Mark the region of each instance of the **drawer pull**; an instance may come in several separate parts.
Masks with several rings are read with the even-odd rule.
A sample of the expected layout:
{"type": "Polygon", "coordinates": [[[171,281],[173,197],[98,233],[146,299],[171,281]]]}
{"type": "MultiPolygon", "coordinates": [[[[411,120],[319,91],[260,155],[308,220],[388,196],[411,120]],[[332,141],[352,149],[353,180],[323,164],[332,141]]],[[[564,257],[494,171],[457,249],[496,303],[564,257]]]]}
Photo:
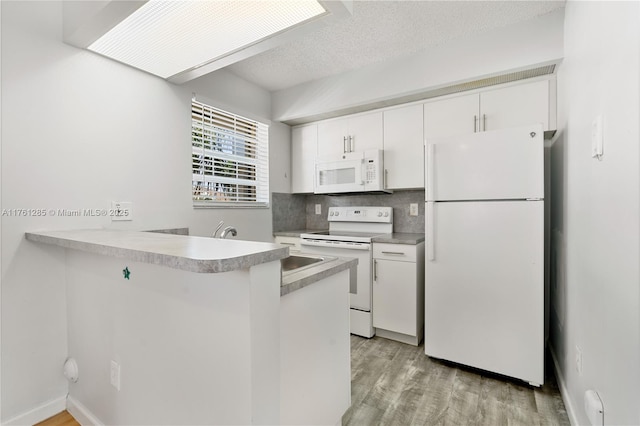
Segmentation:
{"type": "Polygon", "coordinates": [[[278,244],[284,245],[293,246],[297,245],[295,243],[285,242],[281,242],[278,244]]]}
{"type": "Polygon", "coordinates": [[[403,252],[395,252],[385,251],[380,252],[383,254],[394,255],[405,255],[405,253],[403,252]]]}

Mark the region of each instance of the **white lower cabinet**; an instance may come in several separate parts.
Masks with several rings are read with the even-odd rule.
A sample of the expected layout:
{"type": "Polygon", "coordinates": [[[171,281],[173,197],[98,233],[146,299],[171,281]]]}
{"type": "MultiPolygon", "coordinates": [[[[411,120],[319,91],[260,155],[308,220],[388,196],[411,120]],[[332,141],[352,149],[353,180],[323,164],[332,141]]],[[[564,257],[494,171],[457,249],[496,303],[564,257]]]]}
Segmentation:
{"type": "Polygon", "coordinates": [[[373,325],[376,329],[376,335],[418,346],[424,336],[424,242],[416,245],[403,244],[373,243],[374,271],[373,294],[373,325]]]}
{"type": "Polygon", "coordinates": [[[275,236],[274,239],[275,243],[283,245],[288,246],[291,252],[300,252],[301,249],[300,244],[300,238],[298,237],[279,236],[275,236]]]}

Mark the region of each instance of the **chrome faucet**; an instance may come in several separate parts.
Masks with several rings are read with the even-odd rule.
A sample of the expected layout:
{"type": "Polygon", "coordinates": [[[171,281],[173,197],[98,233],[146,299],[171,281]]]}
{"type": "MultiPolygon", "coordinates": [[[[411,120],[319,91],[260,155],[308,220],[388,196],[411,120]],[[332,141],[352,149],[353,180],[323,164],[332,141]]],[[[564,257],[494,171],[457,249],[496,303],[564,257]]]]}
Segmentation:
{"type": "Polygon", "coordinates": [[[228,227],[224,228],[220,236],[220,238],[224,239],[229,232],[234,237],[237,235],[237,231],[235,227],[231,226],[226,226],[228,227]]]}
{"type": "Polygon", "coordinates": [[[217,234],[220,229],[224,224],[224,222],[222,221],[220,221],[212,235],[212,238],[217,238],[217,234]]]}

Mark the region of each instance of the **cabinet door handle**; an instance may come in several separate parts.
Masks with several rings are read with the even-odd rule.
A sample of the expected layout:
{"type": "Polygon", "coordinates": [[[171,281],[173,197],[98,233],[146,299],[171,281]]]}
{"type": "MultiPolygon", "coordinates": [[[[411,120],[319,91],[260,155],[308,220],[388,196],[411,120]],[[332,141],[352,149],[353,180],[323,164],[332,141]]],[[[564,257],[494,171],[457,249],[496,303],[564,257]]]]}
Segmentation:
{"type": "Polygon", "coordinates": [[[352,135],[350,135],[349,138],[349,152],[354,152],[354,143],[353,139],[354,139],[352,135]]]}
{"type": "Polygon", "coordinates": [[[478,123],[478,119],[477,115],[474,115],[473,120],[473,124],[474,132],[475,134],[478,130],[477,131],[478,123]]]}
{"type": "Polygon", "coordinates": [[[374,259],[373,261],[374,277],[374,281],[377,281],[377,260],[374,259]]]}
{"type": "Polygon", "coordinates": [[[388,178],[388,169],[385,169],[384,172],[384,180],[383,185],[384,189],[387,189],[388,183],[387,184],[388,178]]]}
{"type": "Polygon", "coordinates": [[[346,143],[347,137],[348,136],[344,136],[343,139],[343,153],[346,153],[347,151],[346,143]]]}
{"type": "Polygon", "coordinates": [[[392,255],[407,255],[403,252],[395,252],[385,251],[380,252],[383,254],[392,255]]]}
{"type": "Polygon", "coordinates": [[[486,128],[486,114],[483,114],[483,131],[484,131],[488,130],[486,128]]]}

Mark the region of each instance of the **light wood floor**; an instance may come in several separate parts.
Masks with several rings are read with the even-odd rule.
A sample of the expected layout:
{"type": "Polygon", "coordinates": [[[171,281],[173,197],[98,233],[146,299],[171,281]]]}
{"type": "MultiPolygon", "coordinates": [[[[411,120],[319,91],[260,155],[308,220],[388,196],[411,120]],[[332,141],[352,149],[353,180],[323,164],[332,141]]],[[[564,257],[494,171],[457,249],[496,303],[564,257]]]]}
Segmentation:
{"type": "MultiPolygon", "coordinates": [[[[416,347],[377,337],[367,339],[351,335],[352,406],[343,417],[343,425],[356,426],[388,425],[392,426],[437,425],[485,425],[489,426],[512,425],[550,425],[571,426],[553,374],[548,367],[544,387],[534,388],[518,381],[428,358],[424,353],[423,345],[416,347]]],[[[35,426],[80,426],[67,411],[40,423],[35,426]]]]}
{"type": "Polygon", "coordinates": [[[564,405],[552,372],[546,374],[544,387],[535,388],[518,381],[467,368],[460,368],[453,364],[428,358],[424,353],[423,345],[416,347],[377,337],[367,339],[351,335],[352,406],[343,417],[343,425],[359,426],[364,425],[496,425],[570,425],[564,405]]]}
{"type": "Polygon", "coordinates": [[[66,410],[56,415],[35,425],[36,426],[81,426],[66,410]]]}

